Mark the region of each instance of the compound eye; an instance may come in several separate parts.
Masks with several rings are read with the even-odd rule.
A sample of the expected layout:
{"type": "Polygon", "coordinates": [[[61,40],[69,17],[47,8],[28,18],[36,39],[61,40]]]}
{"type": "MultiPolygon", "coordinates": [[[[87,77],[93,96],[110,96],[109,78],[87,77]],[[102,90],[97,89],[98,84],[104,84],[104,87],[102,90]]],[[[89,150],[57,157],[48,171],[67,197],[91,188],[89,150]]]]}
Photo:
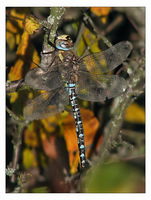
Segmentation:
{"type": "Polygon", "coordinates": [[[62,49],[67,48],[68,48],[68,43],[66,42],[60,42],[60,47],[62,47],[62,49]]]}
{"type": "Polygon", "coordinates": [[[73,48],[73,43],[70,37],[71,36],[65,35],[60,35],[62,36],[58,36],[55,42],[56,46],[56,48],[61,50],[65,51],[69,50],[73,48]]]}

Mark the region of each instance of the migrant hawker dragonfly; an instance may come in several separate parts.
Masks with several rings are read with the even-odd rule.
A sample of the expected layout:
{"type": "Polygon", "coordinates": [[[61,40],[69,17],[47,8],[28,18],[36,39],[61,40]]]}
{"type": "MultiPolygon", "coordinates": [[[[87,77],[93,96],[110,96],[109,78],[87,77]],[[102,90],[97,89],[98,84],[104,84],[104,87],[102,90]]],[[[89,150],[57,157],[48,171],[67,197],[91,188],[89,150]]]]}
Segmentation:
{"type": "Polygon", "coordinates": [[[79,154],[81,163],[81,168],[84,169],[86,165],[85,149],[83,127],[80,111],[77,100],[77,97],[84,100],[96,102],[103,101],[109,99],[118,95],[124,92],[126,88],[126,83],[125,79],[116,75],[106,74],[110,71],[114,69],[118,66],[127,58],[130,53],[132,49],[132,44],[127,41],[123,41],[113,46],[105,51],[87,55],[80,58],[76,56],[72,50],[73,43],[69,36],[63,35],[57,37],[55,42],[57,55],[55,53],[55,64],[51,64],[46,71],[41,68],[35,68],[31,70],[27,73],[25,77],[25,81],[31,88],[40,90],[44,90],[46,91],[31,101],[25,109],[24,114],[25,119],[30,120],[41,119],[50,117],[64,111],[70,100],[73,111],[73,115],[75,120],[77,136],[78,140],[79,154]]]}

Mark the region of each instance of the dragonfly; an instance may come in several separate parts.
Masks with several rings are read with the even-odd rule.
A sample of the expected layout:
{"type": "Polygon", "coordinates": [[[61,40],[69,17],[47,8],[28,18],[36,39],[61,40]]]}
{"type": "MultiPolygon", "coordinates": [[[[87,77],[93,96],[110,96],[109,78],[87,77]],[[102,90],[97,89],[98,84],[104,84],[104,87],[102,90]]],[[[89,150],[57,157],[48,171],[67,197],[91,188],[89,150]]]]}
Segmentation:
{"type": "Polygon", "coordinates": [[[73,112],[73,116],[75,121],[75,125],[77,136],[81,169],[82,170],[86,169],[87,163],[85,153],[85,149],[84,134],[83,125],[77,98],[84,100],[95,102],[105,101],[106,100],[117,96],[122,93],[126,90],[126,81],[123,77],[107,73],[114,69],[122,63],[129,55],[132,49],[132,44],[128,41],[123,41],[118,43],[104,51],[86,55],[82,57],[78,57],[73,51],[72,49],[74,45],[72,39],[67,35],[61,35],[56,38],[55,43],[56,48],[55,53],[54,62],[45,71],[40,67],[28,71],[25,77],[25,83],[29,85],[32,88],[38,90],[45,90],[45,92],[41,94],[37,97],[32,100],[25,108],[24,113],[24,118],[29,121],[42,119],[50,117],[62,112],[66,109],[67,105],[71,104],[73,112]]]}

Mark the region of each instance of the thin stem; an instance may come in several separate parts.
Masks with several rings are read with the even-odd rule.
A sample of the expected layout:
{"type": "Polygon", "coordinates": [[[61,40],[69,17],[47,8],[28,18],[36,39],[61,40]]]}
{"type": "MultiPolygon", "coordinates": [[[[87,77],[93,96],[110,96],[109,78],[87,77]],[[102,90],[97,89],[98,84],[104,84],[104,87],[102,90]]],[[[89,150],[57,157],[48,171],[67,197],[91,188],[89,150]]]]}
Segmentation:
{"type": "Polygon", "coordinates": [[[7,81],[6,84],[6,92],[7,94],[15,92],[18,92],[20,90],[30,89],[30,87],[25,83],[23,79],[19,79],[21,80],[11,81],[7,81]]]}
{"type": "Polygon", "coordinates": [[[102,39],[107,46],[110,47],[112,46],[111,42],[102,34],[94,24],[90,17],[85,13],[84,13],[86,17],[89,21],[94,30],[95,34],[96,32],[97,38],[98,39],[102,39]]]}
{"type": "Polygon", "coordinates": [[[82,23],[79,31],[78,34],[76,41],[74,45],[74,51],[77,52],[77,49],[82,36],[84,29],[85,26],[84,23],[82,23]]]}
{"type": "Polygon", "coordinates": [[[9,115],[15,119],[17,121],[24,121],[22,120],[14,113],[6,106],[6,110],[9,114],[9,115]]]}
{"type": "MultiPolygon", "coordinates": [[[[13,165],[12,167],[13,169],[17,169],[17,165],[19,158],[20,153],[20,149],[22,142],[22,137],[24,129],[26,125],[25,123],[21,123],[18,125],[18,129],[17,134],[16,132],[13,138],[13,141],[12,141],[14,145],[14,149],[13,162],[12,160],[13,165]]],[[[16,176],[14,173],[12,177],[11,176],[11,181],[14,182],[15,182],[16,178],[16,176]]]]}

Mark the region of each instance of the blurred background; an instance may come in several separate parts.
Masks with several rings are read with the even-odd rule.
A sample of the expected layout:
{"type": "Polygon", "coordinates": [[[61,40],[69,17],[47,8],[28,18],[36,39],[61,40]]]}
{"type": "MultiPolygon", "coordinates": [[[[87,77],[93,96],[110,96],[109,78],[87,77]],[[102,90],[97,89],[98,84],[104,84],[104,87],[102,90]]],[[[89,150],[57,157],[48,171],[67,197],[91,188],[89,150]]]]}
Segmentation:
{"type": "MultiPolygon", "coordinates": [[[[29,123],[25,123],[23,116],[23,111],[28,102],[38,95],[39,91],[29,90],[24,90],[7,94],[6,104],[8,108],[6,126],[6,193],[18,192],[27,193],[56,193],[64,192],[69,193],[73,192],[102,193],[145,193],[145,83],[145,69],[144,65],[145,55],[145,8],[141,7],[80,7],[66,7],[64,13],[59,22],[57,35],[65,34],[70,35],[75,44],[75,52],[80,57],[86,54],[106,50],[111,44],[115,44],[126,39],[133,44],[133,50],[127,61],[115,69],[113,73],[122,75],[128,81],[128,88],[124,94],[119,97],[102,102],[90,102],[79,100],[79,103],[83,121],[86,147],[86,155],[92,167],[79,179],[78,165],[79,161],[77,141],[74,120],[72,116],[67,112],[61,113],[53,117],[29,123]],[[14,173],[12,169],[16,169],[14,173]]],[[[13,8],[6,8],[6,81],[11,81],[23,79],[28,71],[40,63],[40,53],[42,49],[45,31],[40,28],[30,35],[25,28],[24,19],[27,14],[33,15],[35,19],[46,20],[50,16],[51,8],[47,7],[13,8]]],[[[32,29],[33,24],[27,25],[32,29]]]]}

